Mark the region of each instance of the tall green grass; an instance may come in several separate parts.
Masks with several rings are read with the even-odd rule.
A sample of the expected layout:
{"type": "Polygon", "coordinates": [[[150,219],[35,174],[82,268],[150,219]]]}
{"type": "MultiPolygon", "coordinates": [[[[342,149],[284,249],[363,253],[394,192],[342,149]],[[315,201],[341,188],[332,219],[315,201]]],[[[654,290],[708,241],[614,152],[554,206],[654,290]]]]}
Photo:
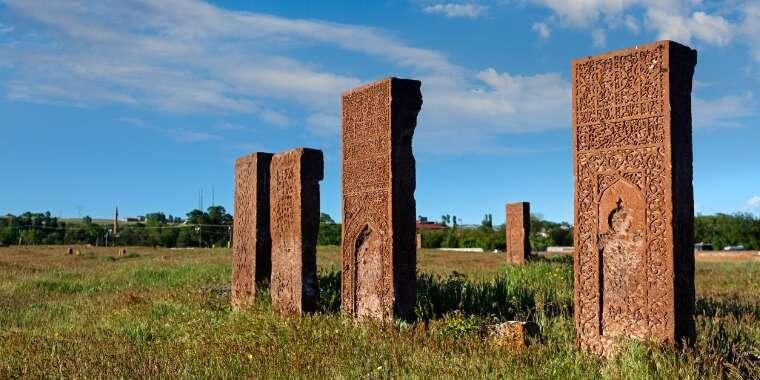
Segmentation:
{"type": "Polygon", "coordinates": [[[268,288],[261,288],[251,310],[233,311],[229,306],[230,257],[228,252],[139,250],[135,258],[110,260],[111,253],[95,251],[95,258],[65,257],[41,251],[11,256],[0,250],[0,378],[37,377],[157,378],[494,378],[631,379],[670,378],[760,378],[760,281],[760,267],[751,263],[699,263],[697,269],[697,338],[693,345],[677,349],[640,342],[627,342],[618,356],[604,359],[575,350],[572,314],[572,265],[568,258],[535,261],[523,267],[502,266],[478,272],[489,257],[471,256],[476,263],[447,268],[443,256],[423,252],[423,259],[435,266],[434,275],[426,265],[419,268],[416,321],[385,324],[354,322],[340,313],[340,274],[333,265],[340,252],[329,251],[331,265],[320,268],[321,312],[299,318],[282,318],[271,311],[268,288]],[[499,346],[479,334],[485,324],[514,319],[536,321],[541,327],[542,339],[520,352],[499,346]]]}

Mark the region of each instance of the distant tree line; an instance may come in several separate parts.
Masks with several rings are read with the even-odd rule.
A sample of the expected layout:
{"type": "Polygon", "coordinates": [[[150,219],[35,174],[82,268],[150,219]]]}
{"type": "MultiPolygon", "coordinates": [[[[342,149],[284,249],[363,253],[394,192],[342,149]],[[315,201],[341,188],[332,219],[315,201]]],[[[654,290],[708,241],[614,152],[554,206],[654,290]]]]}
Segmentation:
{"type": "Polygon", "coordinates": [[[731,215],[719,213],[715,215],[697,215],[695,218],[695,243],[703,242],[711,244],[715,250],[719,250],[726,246],[742,245],[749,250],[756,250],[760,249],[760,217],[756,217],[748,213],[739,213],[731,215]]]}
{"type": "MultiPolygon", "coordinates": [[[[25,213],[0,217],[0,245],[77,244],[107,245],[142,246],[183,247],[223,247],[231,244],[232,238],[233,217],[221,206],[211,206],[206,211],[191,210],[184,219],[159,212],[147,214],[144,222],[132,223],[120,223],[117,235],[113,236],[112,223],[95,223],[88,215],[77,221],[62,221],[48,213],[25,213]]],[[[478,227],[463,227],[458,224],[457,216],[443,215],[440,222],[448,228],[437,230],[422,230],[423,248],[482,248],[488,251],[495,249],[503,250],[506,246],[505,225],[494,226],[492,216],[487,213],[478,227]]],[[[733,214],[699,215],[695,216],[695,242],[711,243],[716,250],[729,245],[742,245],[749,250],[760,250],[760,218],[746,213],[733,214]]],[[[573,228],[567,222],[557,223],[545,220],[540,215],[532,214],[530,240],[533,251],[544,251],[549,246],[573,246],[573,228]]],[[[334,221],[330,215],[321,213],[318,245],[341,245],[341,224],[334,221]]]]}
{"type": "MultiPolygon", "coordinates": [[[[440,223],[449,228],[437,230],[426,230],[420,231],[423,239],[423,248],[481,248],[487,251],[496,250],[504,250],[506,246],[506,228],[504,224],[494,226],[492,214],[486,214],[478,228],[467,228],[457,225],[457,216],[444,215],[440,223]]],[[[531,233],[529,237],[532,249],[536,251],[543,251],[549,246],[572,246],[572,227],[567,223],[556,223],[545,220],[539,215],[531,214],[531,233]]]]}
{"type": "Polygon", "coordinates": [[[10,214],[0,218],[0,244],[6,245],[71,244],[111,245],[179,247],[199,247],[225,246],[231,241],[232,225],[232,216],[221,206],[212,206],[205,211],[193,210],[187,214],[186,220],[159,212],[147,214],[144,222],[132,223],[120,223],[114,236],[113,223],[95,223],[88,215],[77,221],[63,221],[51,216],[50,212],[40,213],[27,212],[17,216],[10,214]]]}

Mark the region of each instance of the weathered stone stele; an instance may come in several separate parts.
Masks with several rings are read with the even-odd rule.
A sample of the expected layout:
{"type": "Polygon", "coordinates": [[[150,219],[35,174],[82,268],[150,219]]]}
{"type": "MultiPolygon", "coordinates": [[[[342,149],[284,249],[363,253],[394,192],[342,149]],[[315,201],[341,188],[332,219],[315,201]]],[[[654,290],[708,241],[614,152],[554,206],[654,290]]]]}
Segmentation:
{"type": "Polygon", "coordinates": [[[243,308],[248,306],[252,303],[255,296],[256,284],[269,280],[271,272],[271,246],[269,216],[269,170],[272,154],[259,152],[237,159],[235,165],[235,177],[234,214],[231,301],[233,308],[243,308]]]}
{"type": "Polygon", "coordinates": [[[416,261],[415,238],[416,229],[415,180],[415,161],[412,151],[412,141],[418,113],[422,105],[421,82],[414,80],[387,78],[344,93],[342,97],[343,178],[342,281],[342,310],[353,317],[389,320],[395,316],[404,319],[411,319],[416,301],[416,261]]]}
{"type": "Polygon", "coordinates": [[[319,301],[319,292],[317,280],[316,249],[318,236],[320,213],[320,198],[319,181],[323,179],[323,153],[319,150],[304,148],[297,149],[275,154],[271,163],[270,197],[271,201],[272,271],[270,289],[273,309],[283,315],[299,315],[317,310],[319,301]]]}
{"type": "Polygon", "coordinates": [[[615,351],[614,341],[621,336],[676,344],[695,335],[693,317],[695,297],[694,279],[691,97],[692,79],[697,56],[696,51],[669,40],[651,44],[576,60],[572,64],[573,86],[572,92],[575,193],[574,275],[576,335],[579,346],[588,351],[607,354],[615,351]]]}
{"type": "Polygon", "coordinates": [[[506,205],[506,231],[507,253],[508,263],[515,265],[523,265],[529,258],[531,251],[529,238],[530,234],[530,206],[528,202],[519,202],[517,203],[511,203],[506,205]]]}
{"type": "Polygon", "coordinates": [[[423,239],[422,234],[418,233],[416,235],[416,247],[418,250],[423,248],[423,239]]]}

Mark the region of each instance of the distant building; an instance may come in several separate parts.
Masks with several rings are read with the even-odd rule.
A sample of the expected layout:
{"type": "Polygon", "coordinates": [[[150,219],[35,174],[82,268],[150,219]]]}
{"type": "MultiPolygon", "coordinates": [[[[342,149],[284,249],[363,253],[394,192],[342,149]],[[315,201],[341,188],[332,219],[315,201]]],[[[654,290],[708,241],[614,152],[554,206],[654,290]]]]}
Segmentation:
{"type": "Polygon", "coordinates": [[[128,223],[143,222],[145,221],[145,216],[137,216],[135,217],[127,217],[126,220],[128,223]]]}
{"type": "Polygon", "coordinates": [[[449,228],[444,224],[443,224],[427,221],[429,220],[425,217],[420,217],[416,222],[416,228],[418,231],[421,230],[439,230],[449,228]]]}

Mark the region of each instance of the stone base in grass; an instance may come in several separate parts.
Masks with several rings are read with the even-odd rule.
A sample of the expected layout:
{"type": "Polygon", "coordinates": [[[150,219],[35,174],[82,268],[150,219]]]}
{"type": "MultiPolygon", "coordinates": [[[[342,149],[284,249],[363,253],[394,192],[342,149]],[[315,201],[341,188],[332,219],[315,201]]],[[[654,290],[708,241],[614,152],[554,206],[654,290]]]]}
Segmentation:
{"type": "Polygon", "coordinates": [[[532,322],[511,321],[498,324],[485,326],[485,337],[500,346],[506,346],[514,348],[526,348],[532,341],[540,338],[540,328],[536,323],[532,322]]]}

